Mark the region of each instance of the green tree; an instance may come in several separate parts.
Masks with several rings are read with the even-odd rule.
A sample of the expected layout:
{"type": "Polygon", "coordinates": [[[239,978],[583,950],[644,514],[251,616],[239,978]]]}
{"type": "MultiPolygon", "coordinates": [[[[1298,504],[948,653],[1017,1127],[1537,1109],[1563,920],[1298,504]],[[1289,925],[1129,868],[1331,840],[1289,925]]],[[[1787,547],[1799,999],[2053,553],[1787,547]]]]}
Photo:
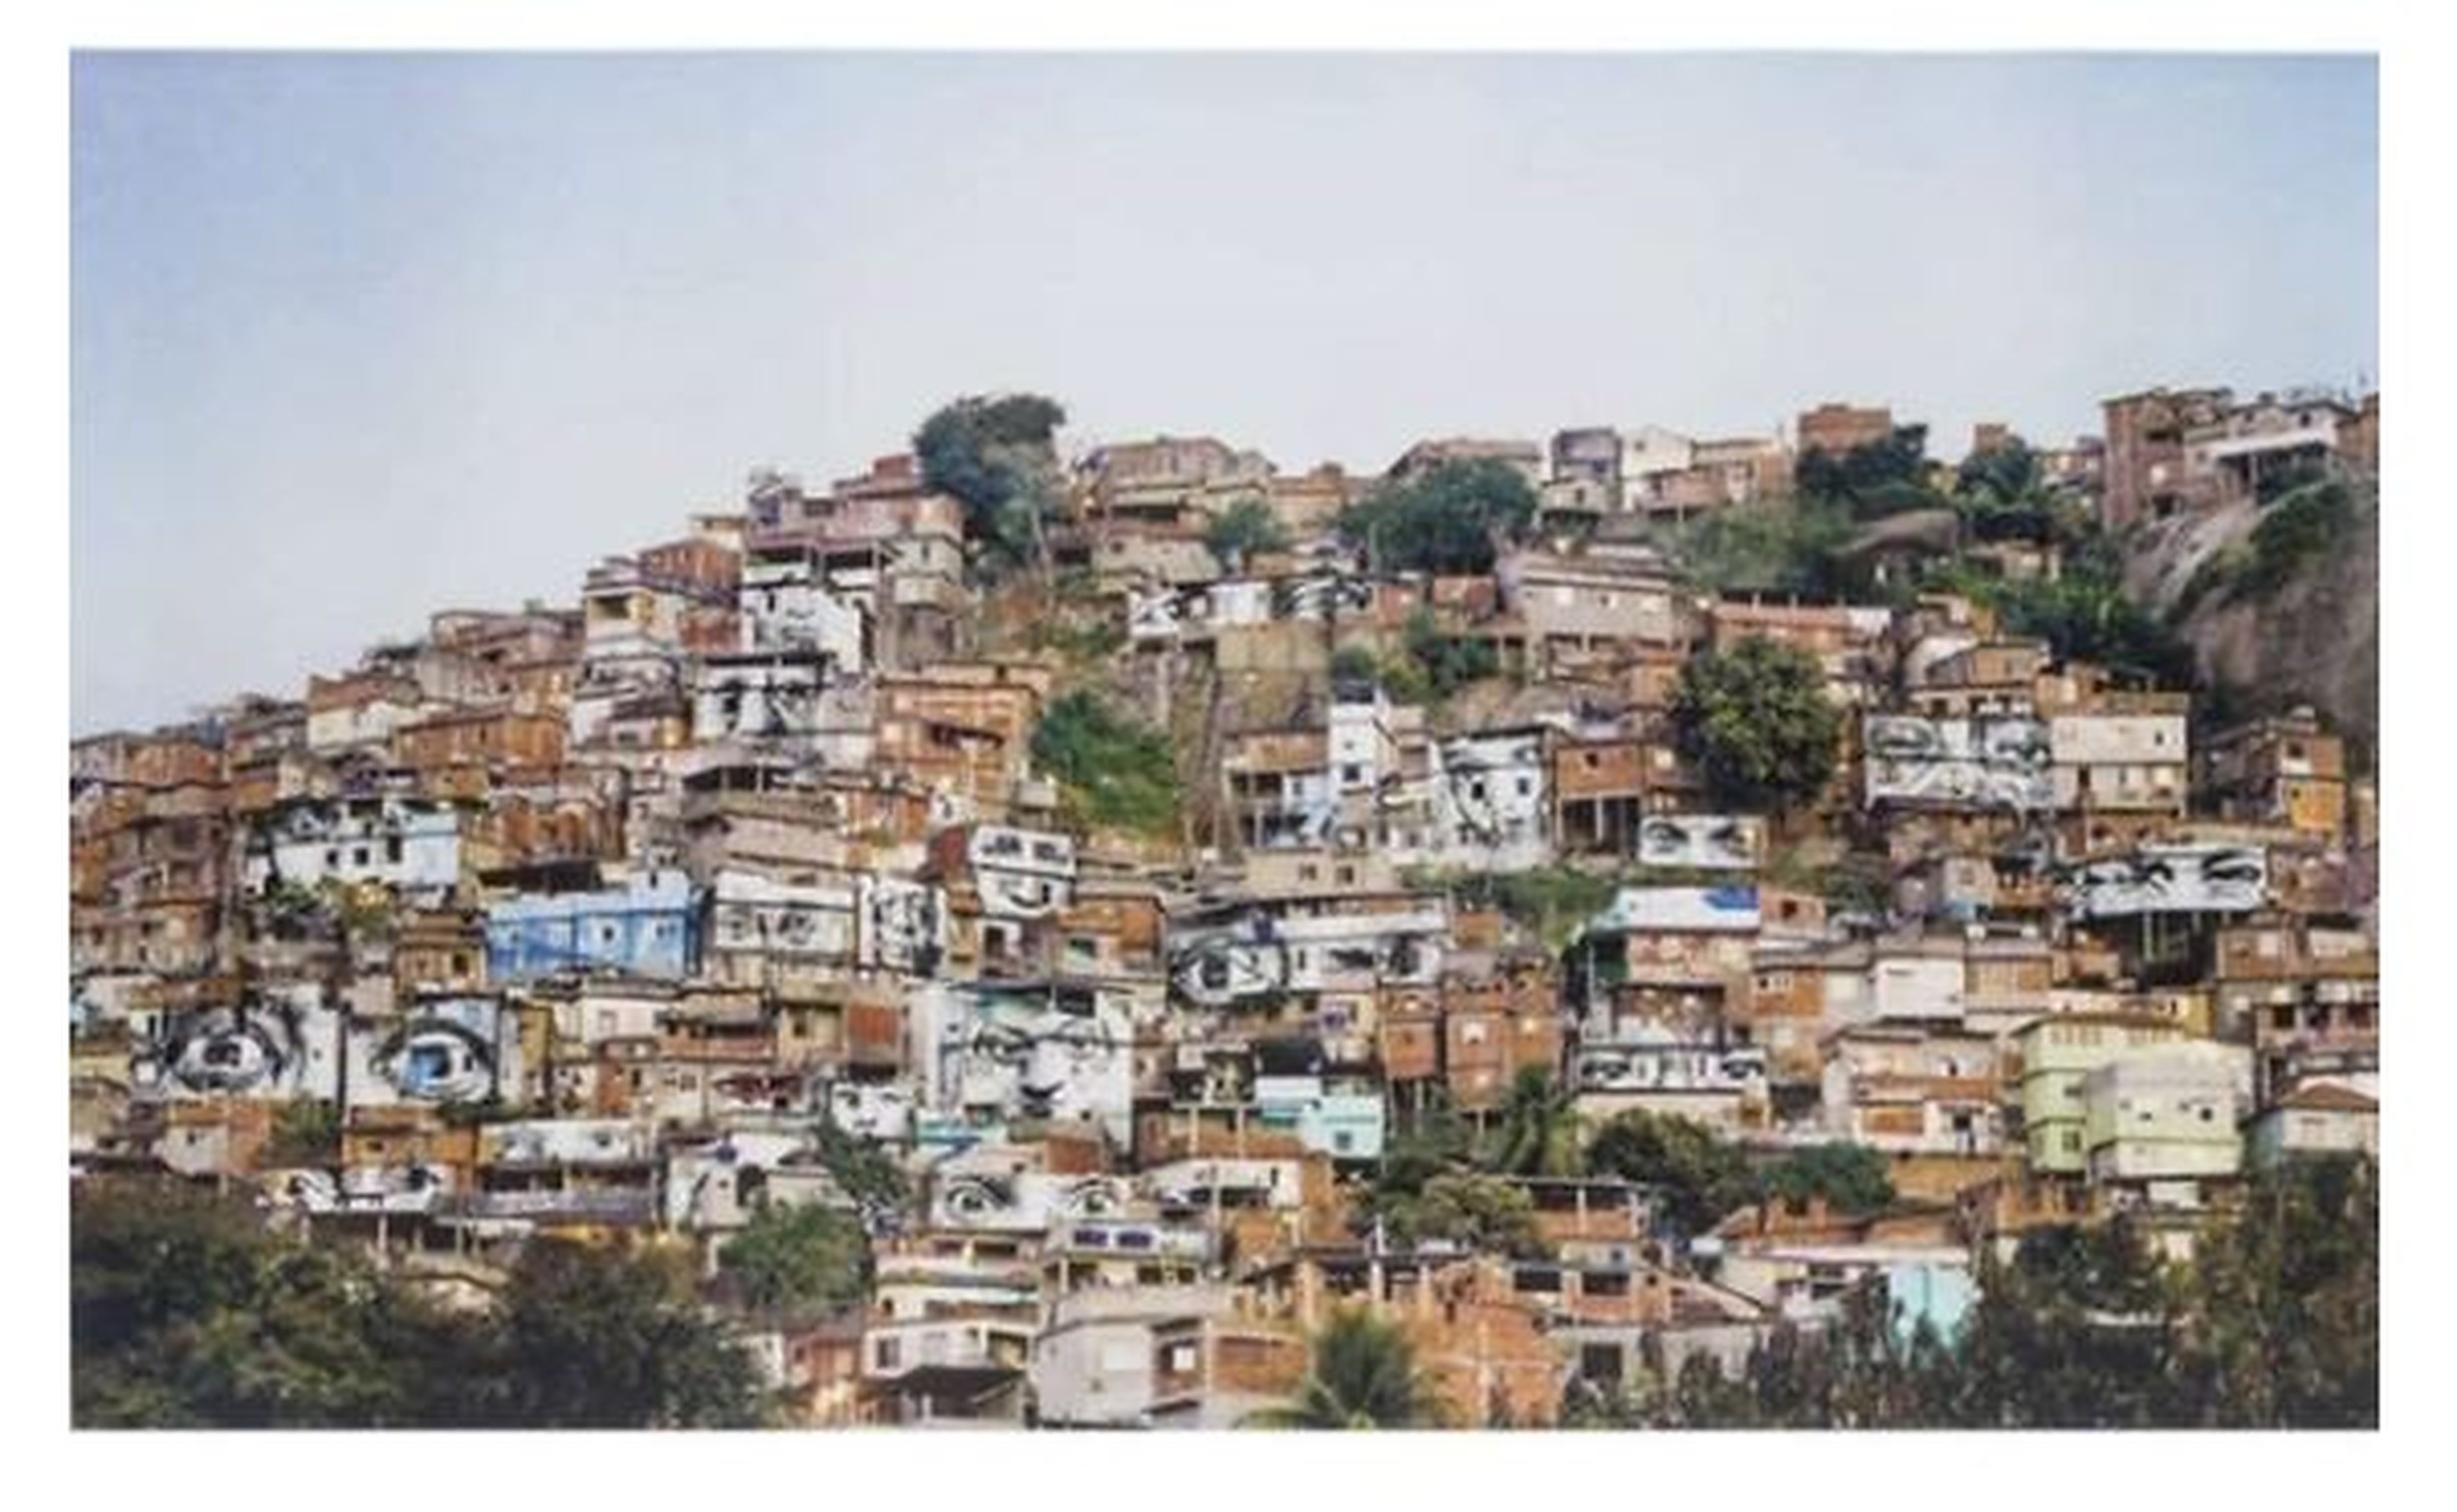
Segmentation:
{"type": "Polygon", "coordinates": [[[1497,459],[1479,458],[1440,462],[1405,483],[1388,483],[1342,512],[1338,525],[1342,535],[1366,549],[1370,565],[1378,572],[1424,572],[1440,575],[1478,575],[1491,572],[1499,545],[1522,539],[1537,510],[1536,494],[1519,469],[1497,459]]]}
{"type": "Polygon", "coordinates": [[[1413,1347],[1398,1325],[1357,1309],[1335,1313],[1313,1337],[1309,1369],[1292,1403],[1254,1413],[1245,1420],[1254,1426],[1330,1430],[1421,1428],[1440,1425],[1446,1416],[1435,1384],[1417,1364],[1413,1347]]]}
{"type": "Polygon", "coordinates": [[[1806,498],[1848,506],[1856,516],[1866,519],[1916,508],[1935,507],[1944,502],[1927,484],[1926,428],[1925,424],[1897,425],[1888,437],[1856,446],[1839,455],[1814,446],[1802,452],[1795,463],[1795,489],[1806,498]]]}
{"type": "Polygon", "coordinates": [[[2355,492],[2345,483],[2331,477],[2284,491],[2269,503],[2248,536],[2248,553],[2231,583],[2230,596],[2256,598],[2272,595],[2304,565],[2323,556],[2333,544],[2344,538],[2357,510],[2355,492]]]}
{"type": "Polygon", "coordinates": [[[1265,498],[1249,496],[1238,499],[1212,519],[1205,532],[1205,544],[1212,554],[1230,572],[1241,571],[1253,555],[1284,550],[1290,541],[1287,532],[1265,498]]]}
{"type": "Polygon", "coordinates": [[[465,1325],[375,1274],[358,1254],[314,1246],[271,1231],[249,1205],[171,1180],[98,1178],[78,1184],[71,1197],[72,1419],[80,1426],[159,1427],[443,1426],[475,1420],[463,1385],[476,1342],[465,1325]]]}
{"type": "Polygon", "coordinates": [[[1880,1211],[1893,1203],[1895,1193],[1885,1155],[1870,1147],[1849,1142],[1833,1142],[1790,1150],[1759,1172],[1757,1184],[1767,1196],[1792,1201],[1824,1200],[1832,1210],[1856,1216],[1880,1211]]]}
{"type": "Polygon", "coordinates": [[[1415,696],[1406,701],[1438,702],[1469,683],[1498,674],[1499,659],[1489,642],[1441,633],[1430,609],[1420,606],[1410,612],[1402,629],[1402,652],[1413,673],[1394,680],[1415,696]]]}
{"type": "Polygon", "coordinates": [[[1683,1234],[1695,1235],[1711,1229],[1726,1214],[1754,1199],[1756,1190],[1746,1156],[1706,1127],[1679,1117],[1632,1110],[1615,1116],[1598,1129],[1586,1151],[1587,1167],[1592,1174],[1612,1176],[1647,1185],[1656,1192],[1663,1216],[1683,1234]]]}
{"type": "Polygon", "coordinates": [[[2192,651],[2126,594],[2111,570],[2086,560],[2074,563],[2055,581],[2030,580],[2000,584],[1977,595],[1995,606],[2007,633],[2045,640],[2057,659],[2088,661],[2175,687],[2190,687],[2195,679],[2192,651]]]}
{"type": "Polygon", "coordinates": [[[1821,600],[1838,599],[1852,574],[1842,556],[1858,530],[1847,507],[1810,499],[1777,499],[1762,503],[1714,510],[1679,527],[1667,541],[1667,553],[1701,586],[1719,592],[1774,592],[1821,600]]]}
{"type": "Polygon", "coordinates": [[[2178,1416],[2167,1368],[2175,1320],[2167,1283],[2157,1262],[2128,1227],[2114,1222],[2097,1228],[2050,1227],[2025,1233],[2010,1264],[1983,1251],[1979,1273],[1980,1297],[1964,1320],[1960,1342],[1969,1423],[1984,1427],[2138,1427],[2176,1423],[2178,1416]]]}
{"type": "Polygon", "coordinates": [[[2202,1236],[2182,1284],[2183,1331],[2179,1365],[2194,1417],[2217,1425],[2265,1428],[2377,1426],[2379,1402],[2378,1222],[2377,1167],[2366,1159],[2331,1155],[2300,1158],[2248,1177],[2239,1208],[2218,1218],[2202,1236]]]}
{"type": "Polygon", "coordinates": [[[1031,750],[1036,764],[1065,787],[1071,807],[1088,823],[1153,833],[1171,830],[1180,815],[1181,801],[1174,748],[1166,735],[1122,714],[1098,694],[1079,689],[1050,704],[1034,734],[1031,750]]]}
{"type": "Polygon", "coordinates": [[[967,533],[996,564],[1011,567],[1031,560],[1047,567],[1046,522],[1059,506],[1055,432],[1067,420],[1063,405],[1042,395],[1025,393],[990,396],[970,395],[954,400],[928,416],[913,438],[925,483],[960,500],[965,512],[967,533]]]}
{"type": "Polygon", "coordinates": [[[849,1214],[814,1204],[768,1205],[758,1212],[744,1230],[724,1245],[719,1264],[739,1282],[743,1304],[760,1313],[793,1314],[839,1310],[861,1300],[867,1292],[871,1259],[867,1238],[859,1221],[849,1214]]]}
{"type": "Polygon", "coordinates": [[[1536,1229],[1533,1201],[1521,1187],[1493,1175],[1469,1171],[1449,1171],[1430,1176],[1414,1194],[1377,1196],[1370,1206],[1371,1215],[1380,1220],[1386,1238],[1401,1246],[1441,1240],[1481,1253],[1536,1259],[1550,1252],[1536,1229]]]}
{"type": "Polygon", "coordinates": [[[1374,1184],[1373,1199],[1378,1202],[1415,1196],[1436,1175],[1473,1168],[1474,1133],[1445,1100],[1439,1100],[1417,1113],[1401,1115],[1385,1144],[1374,1184]]]}
{"type": "Polygon", "coordinates": [[[1501,1107],[1491,1162],[1496,1169],[1510,1174],[1530,1176],[1572,1176],[1582,1172],[1581,1128],[1573,1096],[1543,1069],[1531,1067],[1518,1071],[1501,1107]]]}
{"type": "Polygon", "coordinates": [[[2007,506],[2035,495],[2044,484],[2039,456],[2026,442],[2016,438],[2003,445],[1972,453],[1960,464],[1957,474],[1957,493],[1968,503],[1987,502],[2007,506]]]}
{"type": "Polygon", "coordinates": [[[815,1132],[816,1149],[822,1163],[839,1186],[858,1204],[866,1218],[875,1222],[903,1207],[911,1196],[905,1173],[885,1148],[831,1122],[822,1123],[815,1132]]]}
{"type": "Polygon", "coordinates": [[[495,1386],[506,1420],[522,1426],[622,1428],[754,1426],[760,1419],[761,1399],[751,1359],[700,1306],[681,1257],[652,1249],[603,1247],[541,1237],[526,1244],[501,1295],[495,1386]]]}
{"type": "Polygon", "coordinates": [[[1684,667],[1672,704],[1679,750],[1697,767],[1718,802],[1749,811],[1783,810],[1822,791],[1835,772],[1842,716],[1826,693],[1822,669],[1805,651],[1754,635],[1724,651],[1693,657],[1684,667]]]}

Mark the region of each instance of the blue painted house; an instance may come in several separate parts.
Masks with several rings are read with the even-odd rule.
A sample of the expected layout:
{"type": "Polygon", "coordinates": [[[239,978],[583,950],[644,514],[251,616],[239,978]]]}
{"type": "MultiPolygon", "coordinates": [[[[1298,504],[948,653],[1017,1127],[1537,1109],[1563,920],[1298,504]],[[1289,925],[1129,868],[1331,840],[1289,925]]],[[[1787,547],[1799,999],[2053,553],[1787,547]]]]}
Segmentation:
{"type": "Polygon", "coordinates": [[[486,924],[487,969],[490,982],[520,982],[562,974],[597,973],[679,979],[697,970],[702,942],[702,899],[687,875],[677,871],[650,871],[634,877],[623,887],[584,892],[517,896],[489,906],[486,924]]]}

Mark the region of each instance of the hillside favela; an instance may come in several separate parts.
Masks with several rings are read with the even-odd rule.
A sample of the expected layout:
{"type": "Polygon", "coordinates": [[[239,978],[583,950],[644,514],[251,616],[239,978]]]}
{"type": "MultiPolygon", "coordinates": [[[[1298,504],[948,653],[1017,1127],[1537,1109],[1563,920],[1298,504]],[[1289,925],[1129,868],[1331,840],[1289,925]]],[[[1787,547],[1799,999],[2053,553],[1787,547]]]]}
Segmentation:
{"type": "Polygon", "coordinates": [[[70,790],[73,1414],[85,1426],[1008,1428],[2346,1427],[2378,1423],[2376,391],[2235,389],[2191,373],[2165,387],[2092,393],[2099,434],[2025,437],[2019,415],[1948,437],[1876,396],[1802,392],[1794,418],[1737,436],[1654,422],[1423,439],[1387,461],[1290,465],[1215,435],[1080,436],[1060,394],[955,396],[838,479],[760,467],[716,498],[676,498],[662,538],[580,540],[562,598],[434,612],[302,685],[239,693],[179,724],[74,739],[70,790]]]}

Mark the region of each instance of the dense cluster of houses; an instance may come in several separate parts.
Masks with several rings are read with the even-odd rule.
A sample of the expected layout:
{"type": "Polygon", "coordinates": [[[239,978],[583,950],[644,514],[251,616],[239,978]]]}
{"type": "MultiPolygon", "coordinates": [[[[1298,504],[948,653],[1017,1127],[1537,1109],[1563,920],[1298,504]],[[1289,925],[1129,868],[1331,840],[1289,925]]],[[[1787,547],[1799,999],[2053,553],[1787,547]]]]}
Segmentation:
{"type": "MultiPolygon", "coordinates": [[[[355,1237],[448,1292],[536,1233],[645,1234],[715,1256],[763,1206],[815,1201],[862,1212],[876,1255],[867,1304],[829,1317],[741,1319],[772,1379],[808,1422],[1031,1421],[1054,1425],[1223,1425],[1289,1393],[1326,1307],[1361,1302],[1403,1322],[1462,1420],[1549,1421],[1575,1378],[1610,1387],[1647,1359],[1740,1358],[1778,1320],[1814,1320],[1848,1284],[1880,1274],[1906,1311],[1947,1323],[1970,1298],[1973,1254],[2035,1225],[2132,1211],[2179,1243],[2250,1163],[2377,1139],[2376,799],[2336,734],[2305,710],[2212,730],[2181,691],[2138,686],[2005,632],[1965,597],[1842,606],[1714,595],[1681,578],[1643,527],[1786,494],[1800,449],[1840,450],[1892,432],[1889,412],[1827,405],[1785,437],[1697,440],[1655,427],[1413,446],[1387,476],[1474,456],[1522,468],[1543,503],[1535,536],[1472,579],[1372,574],[1330,527],[1376,479],[1325,467],[1295,475],[1210,438],[1109,445],[1078,459],[1053,558],[1115,634],[1096,672],[1186,741],[1187,809],[1172,836],[1076,826],[1031,737],[1080,666],[1000,633],[1001,603],[970,578],[962,508],[898,455],[823,491],[762,472],[735,509],[589,569],[576,606],[452,612],[291,698],[246,697],[180,727],[72,743],[72,1137],[78,1169],[163,1168],[254,1190],[295,1222],[355,1237]],[[1647,1187],[1608,1177],[1516,1176],[1544,1244],[1540,1258],[1395,1242],[1354,1214],[1394,1134],[1432,1106],[1491,1120],[1528,1070],[1552,1077],[1591,1126],[1630,1110],[1683,1117],[1757,1152],[1848,1140],[1885,1153],[1899,1198],[1876,1214],[1772,1202],[1675,1237],[1647,1187]],[[1758,636],[1808,651],[1846,715],[1836,782],[1797,813],[1720,813],[1674,740],[1669,701],[1685,661],[1758,636]],[[1342,651],[1386,654],[1424,621],[1492,651],[1491,696],[1410,704],[1342,651]],[[1604,908],[1559,920],[1494,907],[1490,879],[1573,870],[1612,881],[1604,908]],[[1205,544],[1211,520],[1247,498],[1267,503],[1286,539],[1225,562],[1205,544]],[[866,1202],[827,1155],[849,1135],[906,1172],[909,1201],[866,1202]]],[[[2109,443],[2044,453],[2051,482],[2136,513],[2206,505],[2271,452],[2369,466],[2377,402],[2236,405],[2220,391],[2112,401],[2109,443]]],[[[2048,551],[1996,566],[2053,573],[2048,551]]]]}

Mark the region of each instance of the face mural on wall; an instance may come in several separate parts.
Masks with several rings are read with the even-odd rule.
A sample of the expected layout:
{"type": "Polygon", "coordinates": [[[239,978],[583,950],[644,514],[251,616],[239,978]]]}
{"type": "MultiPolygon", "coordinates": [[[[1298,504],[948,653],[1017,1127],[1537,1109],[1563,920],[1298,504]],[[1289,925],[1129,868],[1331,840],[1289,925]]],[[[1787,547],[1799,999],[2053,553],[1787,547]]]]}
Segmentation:
{"type": "Polygon", "coordinates": [[[1532,792],[1523,795],[1504,787],[1532,774],[1539,766],[1540,746],[1532,739],[1503,744],[1491,741],[1458,742],[1448,750],[1443,767],[1443,793],[1449,820],[1475,840],[1496,844],[1504,839],[1514,823],[1522,825],[1532,820],[1540,806],[1532,792]]]}
{"type": "Polygon", "coordinates": [[[1123,1139],[1132,1093],[1132,1027],[1123,1016],[1094,1004],[1080,1005],[1029,997],[990,997],[976,1001],[954,1027],[948,1052],[962,1105],[969,1110],[993,1111],[1010,1119],[1066,1121],[1098,1120],[1123,1139]]]}
{"type": "Polygon", "coordinates": [[[860,900],[861,956],[864,965],[931,976],[945,948],[945,925],[936,888],[883,877],[864,877],[860,900]]]}
{"type": "Polygon", "coordinates": [[[983,911],[991,916],[1014,919],[1038,919],[1053,916],[1071,902],[1076,861],[1072,837],[984,825],[973,834],[968,850],[983,911]]]}

